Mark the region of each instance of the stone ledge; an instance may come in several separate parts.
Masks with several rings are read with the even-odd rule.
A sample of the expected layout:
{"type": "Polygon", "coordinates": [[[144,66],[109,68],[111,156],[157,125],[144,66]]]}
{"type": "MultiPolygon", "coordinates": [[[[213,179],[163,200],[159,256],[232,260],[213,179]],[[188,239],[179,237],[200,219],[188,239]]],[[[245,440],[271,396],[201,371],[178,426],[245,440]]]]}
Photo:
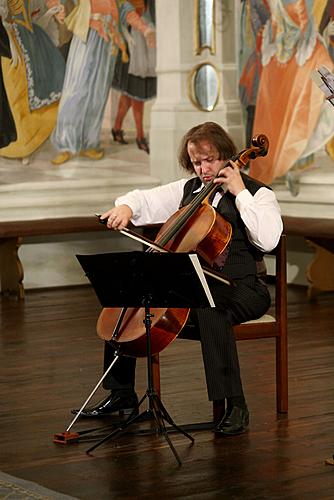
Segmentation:
{"type": "Polygon", "coordinates": [[[99,223],[96,217],[92,216],[86,216],[82,217],[70,217],[48,218],[36,220],[10,221],[0,222],[0,239],[21,237],[60,234],[75,233],[106,230],[105,226],[99,223]]]}

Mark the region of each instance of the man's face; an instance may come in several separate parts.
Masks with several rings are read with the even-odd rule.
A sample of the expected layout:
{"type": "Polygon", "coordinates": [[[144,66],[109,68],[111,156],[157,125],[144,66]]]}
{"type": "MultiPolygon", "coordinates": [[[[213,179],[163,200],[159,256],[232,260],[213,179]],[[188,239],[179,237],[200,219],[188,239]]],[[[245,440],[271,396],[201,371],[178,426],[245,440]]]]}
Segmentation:
{"type": "Polygon", "coordinates": [[[219,159],[220,155],[216,147],[206,140],[204,140],[196,144],[192,142],[188,142],[187,149],[188,153],[196,174],[201,180],[205,184],[209,183],[218,173],[224,166],[226,162],[219,159]]]}

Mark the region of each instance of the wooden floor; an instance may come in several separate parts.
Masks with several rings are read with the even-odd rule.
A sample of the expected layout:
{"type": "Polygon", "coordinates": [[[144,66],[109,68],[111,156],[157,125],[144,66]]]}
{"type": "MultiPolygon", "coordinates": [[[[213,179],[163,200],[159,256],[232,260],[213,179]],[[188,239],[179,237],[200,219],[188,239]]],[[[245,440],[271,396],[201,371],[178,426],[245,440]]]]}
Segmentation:
{"type": "MultiPolygon", "coordinates": [[[[311,304],[307,302],[304,288],[289,289],[289,362],[290,408],[288,416],[277,417],[275,410],[274,353],[272,340],[238,343],[244,384],[251,416],[249,433],[232,438],[215,438],[211,430],[194,432],[195,443],[192,447],[189,441],[177,432],[170,435],[183,464],[179,467],[165,439],[158,435],[140,435],[133,427],[129,433],[102,445],[89,456],[84,452],[92,443],[85,442],[83,435],[79,444],[66,446],[56,445],[52,442],[53,433],[63,432],[71,420],[70,408],[80,406],[100,376],[103,342],[95,336],[95,324],[100,308],[92,290],[88,287],[29,292],[24,303],[2,298],[1,305],[0,365],[1,369],[0,468],[3,472],[36,482],[51,489],[82,499],[240,499],[334,499],[334,467],[325,464],[325,459],[331,457],[334,451],[334,294],[323,295],[311,304]]],[[[162,400],[177,424],[204,421],[211,419],[211,407],[207,400],[199,343],[177,340],[162,353],[162,400]]],[[[139,395],[144,394],[146,386],[146,360],[140,360],[138,369],[137,390],[139,395]]],[[[103,421],[97,419],[75,423],[74,430],[81,430],[110,424],[110,418],[103,421]]],[[[105,394],[100,388],[95,400],[105,394]]]]}

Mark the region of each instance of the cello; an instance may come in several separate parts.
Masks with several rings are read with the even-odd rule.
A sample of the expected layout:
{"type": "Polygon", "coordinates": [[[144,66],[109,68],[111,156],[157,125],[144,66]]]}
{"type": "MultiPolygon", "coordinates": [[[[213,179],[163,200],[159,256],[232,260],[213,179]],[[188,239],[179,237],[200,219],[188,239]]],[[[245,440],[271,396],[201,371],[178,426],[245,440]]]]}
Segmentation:
{"type": "MultiPolygon", "coordinates": [[[[159,232],[154,242],[146,240],[126,228],[120,232],[150,246],[148,251],[179,252],[196,252],[212,267],[220,267],[226,258],[226,251],[232,235],[232,225],[227,221],[210,205],[209,200],[219,187],[212,179],[197,195],[190,204],[180,209],[165,222],[159,232]]],[[[103,308],[97,322],[97,333],[99,337],[118,347],[121,343],[123,354],[136,357],[146,357],[146,339],[144,323],[145,308],[103,308]]],[[[175,339],[186,323],[191,309],[185,308],[166,308],[152,308],[151,345],[152,355],[159,353],[175,339]]],[[[269,141],[263,133],[252,138],[250,147],[243,150],[230,160],[236,163],[239,168],[245,167],[251,159],[266,155],[268,151],[269,141]]],[[[204,272],[217,279],[227,282],[225,278],[211,270],[204,269],[204,272]]],[[[103,224],[107,221],[99,219],[103,224]]]]}

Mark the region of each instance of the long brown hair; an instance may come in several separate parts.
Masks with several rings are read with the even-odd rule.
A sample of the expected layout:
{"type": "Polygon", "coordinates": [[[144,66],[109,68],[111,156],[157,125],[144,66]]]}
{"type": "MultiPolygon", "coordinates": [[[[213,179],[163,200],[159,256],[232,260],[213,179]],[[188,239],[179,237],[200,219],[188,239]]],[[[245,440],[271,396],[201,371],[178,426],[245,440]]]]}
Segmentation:
{"type": "Polygon", "coordinates": [[[190,172],[194,171],[193,165],[190,159],[187,148],[189,142],[197,144],[203,141],[208,141],[216,148],[220,155],[219,159],[227,160],[234,156],[237,152],[236,147],[232,140],[225,130],[221,126],[214,122],[205,122],[190,129],[184,136],[181,142],[178,155],[179,164],[186,170],[190,172]]]}

